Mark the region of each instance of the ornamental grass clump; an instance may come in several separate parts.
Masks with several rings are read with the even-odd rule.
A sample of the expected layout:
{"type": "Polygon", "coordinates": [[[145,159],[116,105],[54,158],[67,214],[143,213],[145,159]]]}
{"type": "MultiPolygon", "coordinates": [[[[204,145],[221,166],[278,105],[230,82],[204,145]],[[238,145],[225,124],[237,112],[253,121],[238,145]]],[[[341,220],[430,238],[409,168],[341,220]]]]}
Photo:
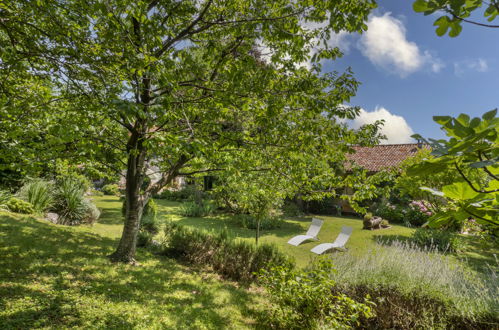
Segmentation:
{"type": "Polygon", "coordinates": [[[378,247],[360,256],[347,253],[335,255],[333,260],[337,271],[331,273],[332,278],[339,284],[339,290],[348,294],[355,298],[360,298],[369,293],[376,304],[375,310],[377,315],[373,323],[378,328],[440,328],[488,328],[492,325],[499,326],[499,284],[496,273],[492,267],[489,274],[479,274],[463,266],[459,261],[438,253],[434,248],[420,248],[413,244],[394,241],[391,246],[378,247]]]}
{"type": "Polygon", "coordinates": [[[89,199],[85,198],[84,193],[85,189],[79,181],[69,177],[61,179],[57,184],[58,184],[56,191],[54,205],[52,209],[59,215],[59,221],[58,223],[66,225],[92,224],[97,220],[100,215],[100,211],[95,206],[89,199]]]}
{"type": "Polygon", "coordinates": [[[42,213],[48,210],[52,205],[54,201],[54,186],[53,182],[48,181],[41,179],[33,179],[25,182],[21,189],[17,192],[17,196],[23,200],[30,203],[33,207],[36,212],[42,213]]]}

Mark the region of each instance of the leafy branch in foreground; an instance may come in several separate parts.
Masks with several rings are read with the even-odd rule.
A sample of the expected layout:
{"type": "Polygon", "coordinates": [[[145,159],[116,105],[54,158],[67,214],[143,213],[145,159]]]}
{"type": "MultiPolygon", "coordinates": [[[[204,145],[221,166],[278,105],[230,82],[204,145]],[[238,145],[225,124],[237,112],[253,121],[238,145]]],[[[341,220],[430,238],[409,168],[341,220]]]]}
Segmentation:
{"type": "Polygon", "coordinates": [[[440,37],[447,33],[451,37],[456,37],[462,32],[462,22],[488,28],[499,28],[499,24],[492,24],[499,14],[499,0],[493,0],[488,1],[478,0],[467,1],[459,0],[416,0],[413,4],[414,11],[424,13],[424,15],[430,15],[436,13],[440,13],[443,15],[434,21],[434,26],[437,26],[436,33],[440,37]],[[483,12],[483,16],[486,20],[486,22],[475,19],[469,19],[476,10],[481,9],[485,4],[486,8],[483,12]]]}
{"type": "Polygon", "coordinates": [[[429,221],[430,227],[448,226],[454,223],[460,224],[470,217],[495,232],[499,229],[499,120],[496,109],[486,113],[480,118],[476,117],[471,119],[468,115],[462,114],[455,118],[448,116],[435,116],[434,121],[438,123],[450,138],[449,140],[425,140],[419,135],[414,135],[413,138],[422,139],[431,146],[433,158],[411,167],[408,172],[410,175],[423,176],[450,171],[455,172],[454,181],[437,190],[432,187],[420,187],[432,194],[446,199],[447,203],[446,209],[432,216],[429,221]]]}

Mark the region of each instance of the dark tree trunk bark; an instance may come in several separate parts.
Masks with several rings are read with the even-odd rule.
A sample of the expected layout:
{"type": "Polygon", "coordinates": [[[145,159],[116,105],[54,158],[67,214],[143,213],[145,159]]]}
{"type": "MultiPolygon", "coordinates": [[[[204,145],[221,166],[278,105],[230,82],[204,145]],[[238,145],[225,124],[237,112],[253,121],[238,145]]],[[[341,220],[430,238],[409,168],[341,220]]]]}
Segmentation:
{"type": "Polygon", "coordinates": [[[147,200],[146,196],[141,194],[141,187],[144,180],[145,172],[145,166],[146,150],[143,144],[143,136],[136,132],[132,132],[127,145],[128,153],[125,196],[126,204],[125,220],[123,232],[117,250],[109,256],[112,261],[130,263],[135,263],[135,258],[137,237],[140,225],[143,209],[147,200]]]}

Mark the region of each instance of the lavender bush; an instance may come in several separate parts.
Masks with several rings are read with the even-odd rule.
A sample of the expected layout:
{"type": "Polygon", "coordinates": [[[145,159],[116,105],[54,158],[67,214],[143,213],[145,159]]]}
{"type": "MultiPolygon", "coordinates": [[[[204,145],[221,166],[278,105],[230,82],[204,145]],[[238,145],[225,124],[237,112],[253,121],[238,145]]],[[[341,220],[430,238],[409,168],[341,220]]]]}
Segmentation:
{"type": "Polygon", "coordinates": [[[490,267],[489,274],[479,274],[463,266],[459,261],[438,253],[433,248],[420,248],[412,244],[396,241],[390,246],[380,246],[359,257],[349,252],[335,255],[333,261],[337,271],[330,274],[337,283],[342,283],[346,286],[384,287],[390,288],[408,296],[424,294],[435,299],[445,301],[451,309],[451,314],[471,320],[478,319],[484,315],[499,320],[499,282],[497,276],[498,264],[490,267]]]}

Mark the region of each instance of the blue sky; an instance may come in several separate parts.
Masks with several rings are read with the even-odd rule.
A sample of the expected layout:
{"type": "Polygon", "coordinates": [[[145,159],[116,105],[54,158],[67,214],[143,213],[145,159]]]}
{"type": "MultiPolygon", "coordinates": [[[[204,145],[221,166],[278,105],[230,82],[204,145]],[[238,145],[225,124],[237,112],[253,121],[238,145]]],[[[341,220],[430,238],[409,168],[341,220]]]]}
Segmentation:
{"type": "Polygon", "coordinates": [[[368,32],[362,35],[338,35],[333,42],[341,48],[345,54],[343,58],[334,62],[324,64],[323,71],[342,70],[349,66],[353,69],[356,78],[362,83],[356,96],[351,100],[351,104],[361,106],[364,110],[360,118],[352,124],[357,126],[375,119],[385,118],[386,122],[385,130],[390,142],[397,143],[410,142],[409,136],[412,132],[421,134],[425,137],[441,138],[445,136],[431,119],[433,115],[457,115],[464,112],[472,116],[478,116],[499,106],[499,30],[491,29],[465,24],[462,32],[457,38],[439,37],[434,32],[433,22],[439,16],[435,15],[426,16],[412,11],[412,1],[404,0],[380,0],[378,8],[372,14],[368,24],[369,28],[368,32]]]}

